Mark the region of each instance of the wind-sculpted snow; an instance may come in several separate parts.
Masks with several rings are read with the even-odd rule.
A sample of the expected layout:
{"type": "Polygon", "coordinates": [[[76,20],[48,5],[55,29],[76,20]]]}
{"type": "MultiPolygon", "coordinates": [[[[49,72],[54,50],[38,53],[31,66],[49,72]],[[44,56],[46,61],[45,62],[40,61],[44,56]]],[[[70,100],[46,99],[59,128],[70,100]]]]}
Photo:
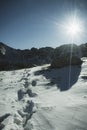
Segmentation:
{"type": "Polygon", "coordinates": [[[73,86],[68,89],[65,89],[68,91],[60,91],[60,85],[68,88],[68,77],[67,73],[68,67],[61,69],[54,69],[50,70],[48,65],[41,66],[35,67],[31,69],[25,69],[13,71],[1,71],[0,74],[0,120],[1,118],[0,126],[0,130],[87,130],[87,77],[87,59],[85,58],[81,68],[77,67],[72,67],[71,84],[73,86]]]}

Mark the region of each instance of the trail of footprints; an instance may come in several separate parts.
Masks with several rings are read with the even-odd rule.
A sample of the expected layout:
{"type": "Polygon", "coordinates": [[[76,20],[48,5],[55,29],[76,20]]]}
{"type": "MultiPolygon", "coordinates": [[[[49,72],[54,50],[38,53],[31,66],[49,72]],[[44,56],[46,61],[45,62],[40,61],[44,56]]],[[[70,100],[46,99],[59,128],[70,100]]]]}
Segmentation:
{"type": "MultiPolygon", "coordinates": [[[[34,113],[36,112],[34,109],[34,102],[31,100],[27,100],[25,107],[21,110],[18,110],[18,114],[22,117],[22,126],[24,130],[29,130],[27,129],[32,130],[33,125],[28,123],[31,123],[29,121],[34,113]]],[[[30,82],[29,84],[28,78],[30,75],[28,71],[26,69],[25,71],[22,78],[21,77],[20,83],[23,79],[24,81],[24,89],[19,89],[17,93],[18,99],[18,101],[22,102],[20,101],[23,100],[26,94],[30,97],[32,97],[32,98],[37,96],[37,94],[32,92],[33,91],[29,88],[30,82]]],[[[15,121],[17,124],[18,122],[17,120],[17,122],[15,121]]]]}
{"type": "MultiPolygon", "coordinates": [[[[11,130],[33,130],[34,128],[33,129],[33,124],[31,123],[31,119],[33,115],[36,111],[38,108],[37,106],[39,105],[35,103],[32,101],[32,98],[37,97],[35,96],[39,96],[36,93],[32,92],[31,88],[30,87],[31,84],[33,88],[34,87],[36,86],[36,81],[34,80],[31,82],[29,82],[30,73],[29,70],[24,70],[24,72],[19,74],[22,75],[22,78],[16,82],[19,82],[24,86],[18,90],[17,91],[17,99],[15,101],[19,104],[21,104],[21,108],[20,106],[19,110],[12,106],[12,109],[17,111],[12,112],[14,113],[13,114],[7,113],[1,117],[0,118],[0,130],[4,129],[5,127],[4,123],[2,122],[6,119],[9,119],[9,121],[11,117],[12,119],[12,123],[15,127],[16,128],[12,128],[8,129],[7,126],[5,130],[8,130],[6,129],[11,130]],[[30,98],[25,98],[28,97],[30,98]],[[16,127],[17,125],[17,129],[16,127]]],[[[46,108],[43,107],[42,109],[47,110],[45,109],[49,110],[53,109],[50,107],[49,109],[48,107],[46,108]]],[[[15,75],[16,73],[17,72],[13,72],[12,75],[15,75]]],[[[13,103],[14,105],[14,102],[13,103]]]]}
{"type": "MultiPolygon", "coordinates": [[[[23,87],[24,88],[19,89],[17,92],[17,98],[16,102],[19,103],[23,104],[22,105],[21,109],[19,111],[17,108],[16,112],[9,114],[11,113],[6,113],[6,114],[0,117],[0,130],[7,129],[7,126],[4,125],[4,122],[7,118],[9,121],[11,117],[13,119],[13,123],[16,127],[17,125],[17,128],[11,128],[8,130],[32,130],[33,128],[33,126],[30,120],[32,117],[32,115],[37,111],[35,110],[34,109],[35,105],[31,98],[33,98],[37,96],[37,94],[32,92],[32,91],[29,87],[30,85],[29,79],[28,79],[30,75],[29,70],[24,70],[24,73],[21,74],[23,74],[22,78],[17,82],[23,83],[22,81],[24,81],[23,87]],[[27,99],[27,101],[25,101],[26,95],[30,97],[27,99]]],[[[31,82],[32,86],[34,86],[36,85],[36,82],[33,82],[32,84],[31,82]]],[[[12,75],[13,75],[17,74],[13,72],[12,75]]],[[[14,109],[13,106],[12,108],[14,109]]]]}

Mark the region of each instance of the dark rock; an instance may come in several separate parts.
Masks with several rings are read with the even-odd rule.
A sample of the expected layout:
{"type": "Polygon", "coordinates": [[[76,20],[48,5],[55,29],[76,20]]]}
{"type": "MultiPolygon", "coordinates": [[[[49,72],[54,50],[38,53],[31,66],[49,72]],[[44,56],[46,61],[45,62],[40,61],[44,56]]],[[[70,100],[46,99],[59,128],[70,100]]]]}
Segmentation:
{"type": "Polygon", "coordinates": [[[71,56],[69,55],[80,57],[82,56],[80,47],[75,44],[64,44],[66,45],[62,45],[56,48],[55,47],[54,54],[54,58],[56,58],[64,56],[71,56]]]}
{"type": "Polygon", "coordinates": [[[41,49],[33,48],[31,50],[27,49],[23,50],[17,49],[12,48],[8,46],[3,43],[0,42],[0,70],[12,70],[26,68],[35,67],[33,66],[42,65],[44,63],[50,63],[52,59],[51,56],[53,52],[54,49],[50,47],[40,48],[41,49]]]}
{"type": "Polygon", "coordinates": [[[53,62],[51,64],[51,68],[60,68],[71,65],[81,65],[82,63],[81,59],[76,56],[72,56],[70,60],[70,56],[62,56],[58,58],[53,60],[53,62]]]}
{"type": "Polygon", "coordinates": [[[78,57],[80,58],[84,56],[86,56],[87,58],[87,43],[85,44],[81,44],[83,45],[78,46],[74,44],[66,44],[56,48],[55,49],[50,47],[45,47],[37,49],[37,48],[26,49],[25,50],[15,49],[6,45],[5,44],[0,42],[0,70],[12,70],[26,68],[34,67],[38,65],[49,64],[54,62],[54,60],[61,58],[59,57],[70,56],[72,51],[72,56],[78,57]]]}
{"type": "Polygon", "coordinates": [[[82,57],[87,57],[87,43],[80,45],[80,49],[82,53],[82,57]]]}

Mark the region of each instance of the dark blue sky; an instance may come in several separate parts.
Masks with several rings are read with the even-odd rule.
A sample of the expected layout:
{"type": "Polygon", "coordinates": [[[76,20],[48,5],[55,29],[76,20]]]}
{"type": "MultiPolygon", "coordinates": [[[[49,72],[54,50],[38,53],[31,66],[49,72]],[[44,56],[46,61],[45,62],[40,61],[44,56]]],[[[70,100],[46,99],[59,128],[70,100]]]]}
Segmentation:
{"type": "Polygon", "coordinates": [[[82,22],[84,30],[83,34],[77,39],[74,41],[78,44],[87,42],[87,38],[86,34],[87,26],[86,27],[87,19],[87,0],[0,0],[0,41],[5,43],[13,47],[18,48],[24,49],[26,48],[37,47],[37,48],[46,46],[50,46],[55,47],[61,45],[61,44],[70,43],[70,41],[69,36],[67,36],[65,31],[61,28],[60,24],[64,23],[68,24],[67,23],[66,21],[75,13],[77,16],[82,22]]]}

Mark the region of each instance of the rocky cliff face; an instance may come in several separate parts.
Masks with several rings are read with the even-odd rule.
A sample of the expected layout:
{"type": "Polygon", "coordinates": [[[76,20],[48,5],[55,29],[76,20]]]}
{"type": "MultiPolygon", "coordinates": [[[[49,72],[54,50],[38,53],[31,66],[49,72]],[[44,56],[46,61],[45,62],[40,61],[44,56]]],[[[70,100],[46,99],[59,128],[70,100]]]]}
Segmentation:
{"type": "Polygon", "coordinates": [[[17,49],[12,48],[0,42],[0,70],[4,70],[15,69],[27,68],[32,67],[37,65],[48,64],[46,63],[51,63],[52,59],[53,51],[54,49],[50,47],[40,48],[41,49],[33,48],[31,50],[27,49],[23,50],[17,49]]]}
{"type": "Polygon", "coordinates": [[[55,58],[65,55],[66,56],[71,55],[71,52],[73,56],[75,56],[82,57],[82,53],[79,45],[78,47],[76,44],[64,44],[66,45],[62,45],[56,48],[55,47],[54,53],[54,57],[57,57],[55,58]]]}
{"type": "Polygon", "coordinates": [[[80,58],[82,57],[82,53],[80,47],[74,44],[66,44],[68,45],[63,45],[59,47],[54,50],[54,56],[53,60],[51,64],[51,68],[60,68],[71,65],[81,65],[82,63],[81,59],[80,58]]]}
{"type": "Polygon", "coordinates": [[[82,53],[82,57],[87,57],[87,43],[80,45],[80,48],[82,53]]]}
{"type": "Polygon", "coordinates": [[[61,56],[61,57],[54,59],[51,64],[51,68],[61,68],[72,65],[74,66],[83,64],[82,63],[82,62],[80,58],[76,56],[68,57],[70,56],[65,57],[67,56],[61,56]]]}
{"type": "Polygon", "coordinates": [[[16,69],[27,68],[39,65],[47,64],[51,63],[49,64],[52,64],[50,65],[55,67],[55,65],[58,66],[62,67],[66,65],[69,65],[70,61],[70,58],[71,56],[73,61],[71,61],[72,65],[74,64],[75,66],[75,62],[77,65],[78,63],[81,64],[81,62],[80,58],[85,56],[86,58],[87,54],[87,44],[83,44],[79,46],[78,46],[74,44],[66,44],[56,48],[55,49],[50,47],[46,47],[38,49],[37,48],[25,49],[26,50],[15,49],[8,46],[3,43],[0,42],[0,70],[7,70],[16,69]],[[77,58],[77,63],[76,61],[77,58]]]}

